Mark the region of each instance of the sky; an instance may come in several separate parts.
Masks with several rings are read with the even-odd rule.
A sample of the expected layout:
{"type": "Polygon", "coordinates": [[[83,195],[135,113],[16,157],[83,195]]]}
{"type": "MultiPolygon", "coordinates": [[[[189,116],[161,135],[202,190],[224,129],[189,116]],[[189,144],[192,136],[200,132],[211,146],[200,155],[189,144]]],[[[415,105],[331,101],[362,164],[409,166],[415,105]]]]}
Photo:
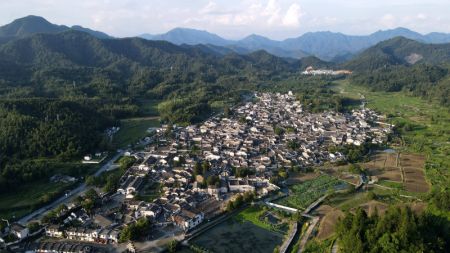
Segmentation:
{"type": "Polygon", "coordinates": [[[282,39],[299,36],[307,32],[324,31],[340,32],[355,35],[363,35],[372,33],[376,31],[400,27],[405,27],[422,33],[435,32],[443,32],[450,33],[450,0],[263,0],[79,0],[0,0],[0,25],[7,24],[18,18],[29,15],[39,15],[56,24],[78,25],[105,32],[113,36],[120,37],[134,36],[145,33],[156,34],[163,33],[177,27],[193,28],[212,32],[229,39],[239,39],[251,34],[258,34],[274,39],[282,39]]]}

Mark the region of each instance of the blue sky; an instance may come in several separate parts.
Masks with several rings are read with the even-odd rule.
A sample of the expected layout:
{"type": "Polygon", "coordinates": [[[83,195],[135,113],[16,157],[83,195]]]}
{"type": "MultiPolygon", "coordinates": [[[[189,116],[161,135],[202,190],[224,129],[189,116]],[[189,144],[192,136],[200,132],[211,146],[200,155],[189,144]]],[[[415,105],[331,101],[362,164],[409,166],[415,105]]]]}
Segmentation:
{"type": "Polygon", "coordinates": [[[423,33],[436,31],[441,32],[450,32],[450,0],[289,0],[107,0],[0,0],[0,25],[6,24],[17,18],[31,14],[42,16],[54,23],[70,25],[77,24],[106,32],[114,36],[132,36],[144,33],[162,33],[176,27],[186,27],[207,30],[218,34],[226,38],[237,39],[253,33],[263,35],[275,39],[281,39],[298,36],[306,32],[315,31],[328,31],[341,32],[349,34],[368,34],[381,29],[387,29],[402,26],[423,33]]]}

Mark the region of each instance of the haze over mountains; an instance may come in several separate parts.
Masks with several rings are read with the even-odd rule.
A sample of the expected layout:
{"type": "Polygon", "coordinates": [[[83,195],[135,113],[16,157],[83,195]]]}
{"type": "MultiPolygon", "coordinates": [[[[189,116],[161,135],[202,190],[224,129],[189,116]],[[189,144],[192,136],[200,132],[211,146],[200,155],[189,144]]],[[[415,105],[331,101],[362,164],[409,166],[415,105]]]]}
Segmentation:
{"type": "Polygon", "coordinates": [[[196,44],[208,44],[227,47],[237,52],[241,52],[259,50],[265,50],[270,53],[282,57],[291,57],[300,58],[309,55],[314,55],[324,60],[333,61],[343,61],[348,59],[357,53],[374,45],[385,40],[400,36],[426,43],[445,43],[450,42],[450,34],[440,33],[431,33],[424,35],[405,28],[398,28],[390,30],[376,32],[366,36],[362,36],[346,35],[341,33],[325,32],[310,32],[296,38],[291,38],[281,41],[272,40],[265,37],[253,34],[243,39],[234,41],[225,39],[217,35],[205,31],[183,28],[176,28],[164,34],[156,35],[142,34],[140,37],[151,40],[164,40],[178,45],[185,44],[195,45],[196,44]]]}
{"type": "MultiPolygon", "coordinates": [[[[433,44],[450,42],[450,34],[440,33],[430,33],[425,35],[403,28],[381,31],[365,36],[346,35],[341,33],[325,32],[310,32],[302,35],[296,38],[290,38],[282,41],[278,41],[254,34],[248,36],[240,40],[228,40],[210,32],[186,28],[176,28],[166,33],[157,35],[143,34],[139,37],[149,40],[162,40],[170,42],[177,45],[196,45],[200,44],[204,45],[203,49],[215,52],[222,55],[234,52],[241,54],[246,54],[260,50],[264,50],[275,56],[293,58],[302,58],[308,56],[315,56],[325,61],[343,62],[352,58],[357,54],[370,47],[375,45],[380,42],[400,36],[410,39],[425,43],[433,43],[433,44]]],[[[79,26],[71,27],[53,24],[41,17],[35,16],[28,16],[16,20],[9,24],[0,27],[0,43],[5,42],[18,37],[24,37],[38,33],[57,33],[72,30],[82,31],[88,33],[97,38],[102,39],[114,38],[104,33],[79,26]]]]}

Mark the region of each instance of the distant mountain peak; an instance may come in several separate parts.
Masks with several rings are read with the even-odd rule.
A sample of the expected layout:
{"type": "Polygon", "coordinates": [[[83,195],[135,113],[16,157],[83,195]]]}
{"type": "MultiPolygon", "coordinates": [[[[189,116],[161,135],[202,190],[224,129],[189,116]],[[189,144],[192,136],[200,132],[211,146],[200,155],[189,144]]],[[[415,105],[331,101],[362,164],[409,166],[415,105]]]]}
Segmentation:
{"type": "Polygon", "coordinates": [[[111,38],[110,36],[104,33],[86,28],[77,25],[70,27],[62,25],[58,25],[50,23],[49,21],[42,17],[33,15],[29,15],[15,20],[9,24],[0,27],[0,37],[23,37],[32,35],[38,33],[57,33],[67,31],[71,29],[88,33],[98,38],[104,39],[105,38],[111,38]]]}

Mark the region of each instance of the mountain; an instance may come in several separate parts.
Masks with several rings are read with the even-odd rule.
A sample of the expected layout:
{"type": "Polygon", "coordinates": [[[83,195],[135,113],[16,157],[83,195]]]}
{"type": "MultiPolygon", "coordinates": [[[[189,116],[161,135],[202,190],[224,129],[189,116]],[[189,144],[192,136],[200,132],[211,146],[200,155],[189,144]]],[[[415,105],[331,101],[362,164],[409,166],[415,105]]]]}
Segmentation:
{"type": "Polygon", "coordinates": [[[450,34],[438,33],[432,33],[424,35],[405,28],[399,28],[377,32],[364,36],[357,36],[331,32],[327,31],[323,32],[310,32],[296,38],[291,38],[281,41],[272,40],[262,36],[253,34],[237,41],[229,40],[222,38],[217,35],[206,32],[193,29],[178,28],[161,35],[141,35],[140,37],[151,40],[165,40],[178,45],[183,44],[195,45],[198,44],[208,44],[227,47],[238,53],[246,53],[263,50],[280,57],[301,58],[309,55],[313,55],[327,61],[342,62],[346,61],[362,51],[382,41],[401,36],[407,38],[422,42],[431,43],[446,43],[450,42],[450,34]]]}
{"type": "Polygon", "coordinates": [[[112,37],[104,33],[79,26],[74,26],[70,27],[62,25],[56,25],[51,23],[42,17],[30,15],[25,17],[21,18],[15,20],[11,23],[0,27],[0,41],[5,41],[11,39],[23,37],[32,35],[38,33],[58,33],[70,30],[75,30],[85,32],[90,34],[95,37],[103,39],[112,37]]]}
{"type": "Polygon", "coordinates": [[[45,19],[41,17],[35,16],[29,16],[21,18],[15,20],[11,23],[0,27],[0,37],[21,37],[26,36],[37,33],[56,33],[68,30],[68,27],[55,25],[49,22],[45,19]]]}
{"type": "Polygon", "coordinates": [[[77,25],[73,26],[70,28],[73,30],[84,32],[89,34],[97,38],[102,39],[109,39],[114,38],[107,34],[99,31],[92,30],[88,28],[87,28],[77,25]]]}
{"type": "Polygon", "coordinates": [[[446,63],[450,62],[450,43],[442,44],[427,44],[403,37],[398,37],[381,42],[366,50],[350,61],[344,64],[344,67],[355,70],[373,70],[396,65],[410,66],[416,64],[423,63],[432,65],[446,63]]]}
{"type": "Polygon", "coordinates": [[[139,36],[139,37],[150,40],[162,40],[170,42],[177,45],[186,44],[190,45],[203,44],[210,44],[218,46],[222,46],[230,44],[229,40],[224,39],[217,35],[204,31],[194,29],[184,28],[175,28],[164,34],[155,35],[145,34],[139,36]]]}

